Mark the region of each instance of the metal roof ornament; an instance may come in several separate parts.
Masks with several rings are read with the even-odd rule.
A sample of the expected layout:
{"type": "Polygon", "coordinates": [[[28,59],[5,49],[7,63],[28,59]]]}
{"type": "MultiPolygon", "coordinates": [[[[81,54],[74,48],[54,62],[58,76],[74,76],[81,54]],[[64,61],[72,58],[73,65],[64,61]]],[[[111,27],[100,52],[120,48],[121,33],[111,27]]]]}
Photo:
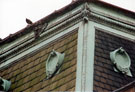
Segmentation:
{"type": "Polygon", "coordinates": [[[82,16],[84,23],[87,23],[89,19],[90,11],[89,6],[88,8],[88,3],[85,3],[83,8],[84,8],[82,12],[82,16]]]}
{"type": "Polygon", "coordinates": [[[46,73],[47,79],[51,78],[52,77],[56,74],[59,73],[61,65],[62,65],[64,58],[65,54],[64,53],[60,53],[53,50],[49,55],[49,56],[46,62],[46,73]]]}
{"type": "Polygon", "coordinates": [[[9,90],[11,85],[11,82],[4,79],[0,77],[0,91],[4,92],[9,90]]]}
{"type": "Polygon", "coordinates": [[[124,74],[132,77],[132,76],[131,72],[129,68],[130,68],[131,62],[130,58],[126,51],[121,47],[117,49],[111,52],[110,51],[110,56],[111,60],[114,65],[114,71],[116,72],[120,72],[124,74]]]}

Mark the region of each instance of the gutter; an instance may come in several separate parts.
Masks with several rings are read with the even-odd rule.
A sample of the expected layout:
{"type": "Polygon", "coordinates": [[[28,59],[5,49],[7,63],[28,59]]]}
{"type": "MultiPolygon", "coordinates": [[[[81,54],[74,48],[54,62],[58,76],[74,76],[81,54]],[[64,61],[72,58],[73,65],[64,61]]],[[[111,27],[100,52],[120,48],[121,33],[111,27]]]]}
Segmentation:
{"type": "Polygon", "coordinates": [[[113,91],[114,92],[122,92],[134,87],[135,87],[135,81],[134,81],[130,83],[126,85],[125,85],[122,87],[113,91]]]}

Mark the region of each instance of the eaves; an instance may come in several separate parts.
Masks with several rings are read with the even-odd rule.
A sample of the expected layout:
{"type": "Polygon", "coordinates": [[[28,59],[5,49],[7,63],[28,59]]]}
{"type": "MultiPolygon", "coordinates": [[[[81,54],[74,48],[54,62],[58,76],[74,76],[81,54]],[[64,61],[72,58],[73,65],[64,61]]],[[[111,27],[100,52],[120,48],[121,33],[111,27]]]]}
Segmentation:
{"type": "MultiPolygon", "coordinates": [[[[60,10],[55,12],[48,16],[27,27],[11,36],[6,38],[1,42],[0,43],[1,44],[0,49],[0,64],[1,64],[0,68],[2,68],[2,63],[4,67],[5,63],[6,64],[5,62],[25,51],[26,51],[30,48],[31,48],[44,41],[47,40],[55,35],[59,34],[59,33],[84,20],[84,17],[87,17],[89,21],[93,21],[107,26],[111,26],[114,28],[121,30],[130,34],[135,34],[135,23],[127,21],[123,19],[120,19],[112,15],[112,16],[102,11],[101,13],[100,9],[98,12],[93,6],[91,6],[92,1],[91,3],[86,3],[79,1],[75,1],[77,2],[73,2],[69,5],[65,7],[60,10]],[[33,30],[38,29],[36,28],[42,29],[44,25],[47,21],[48,22],[48,26],[40,36],[40,38],[36,40],[34,38],[34,34],[33,30]],[[130,31],[128,31],[124,29],[128,29],[130,31]],[[9,40],[10,39],[12,40],[9,40]]],[[[97,5],[100,3],[104,5],[104,3],[100,1],[94,1],[93,4],[97,5]]],[[[129,17],[134,18],[131,16],[135,15],[133,12],[130,12],[131,13],[129,17]]],[[[122,9],[118,9],[124,12],[129,12],[129,11],[124,10],[122,9]]],[[[105,6],[103,6],[103,8],[108,7],[108,4],[105,4],[105,6]]],[[[110,8],[114,8],[114,6],[110,6],[110,8]]],[[[115,8],[117,8],[116,6],[115,8]]]]}

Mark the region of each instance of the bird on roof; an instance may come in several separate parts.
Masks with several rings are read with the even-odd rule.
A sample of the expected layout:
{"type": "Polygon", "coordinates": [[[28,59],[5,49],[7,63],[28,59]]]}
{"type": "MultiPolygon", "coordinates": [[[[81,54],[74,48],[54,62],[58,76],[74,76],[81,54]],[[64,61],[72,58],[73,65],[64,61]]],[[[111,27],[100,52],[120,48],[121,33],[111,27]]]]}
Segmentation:
{"type": "Polygon", "coordinates": [[[33,24],[33,22],[29,19],[26,18],[26,23],[29,24],[33,24]]]}

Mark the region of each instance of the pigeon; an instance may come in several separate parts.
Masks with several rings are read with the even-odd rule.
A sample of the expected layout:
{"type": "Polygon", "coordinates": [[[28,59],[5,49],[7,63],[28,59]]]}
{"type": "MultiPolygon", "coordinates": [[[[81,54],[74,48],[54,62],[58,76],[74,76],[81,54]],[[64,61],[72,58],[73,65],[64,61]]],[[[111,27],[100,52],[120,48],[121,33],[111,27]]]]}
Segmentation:
{"type": "Polygon", "coordinates": [[[33,24],[33,22],[29,19],[26,18],[27,25],[28,24],[33,24]]]}

